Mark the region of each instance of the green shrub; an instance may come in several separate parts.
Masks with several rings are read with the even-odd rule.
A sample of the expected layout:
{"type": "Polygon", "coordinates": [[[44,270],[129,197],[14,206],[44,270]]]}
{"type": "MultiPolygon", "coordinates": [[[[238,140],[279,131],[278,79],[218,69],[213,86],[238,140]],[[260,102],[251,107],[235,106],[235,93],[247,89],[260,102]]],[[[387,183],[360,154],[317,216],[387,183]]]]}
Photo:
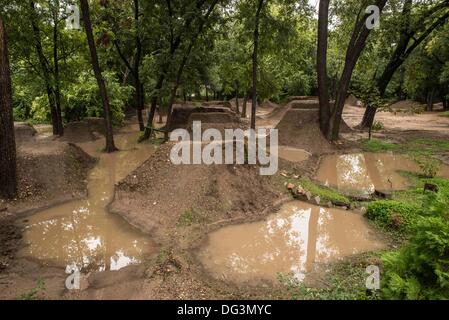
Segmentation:
{"type": "Polygon", "coordinates": [[[376,201],[369,204],[366,214],[366,217],[376,222],[383,227],[389,228],[395,230],[404,231],[410,228],[410,227],[415,221],[419,212],[419,207],[415,205],[392,200],[382,200],[380,201],[376,201]]]}
{"type": "MultiPolygon", "coordinates": [[[[101,97],[98,91],[98,86],[95,77],[90,73],[82,73],[77,82],[73,83],[64,93],[66,101],[65,117],[67,121],[75,121],[80,120],[85,117],[103,117],[103,110],[101,97]]],[[[121,86],[118,80],[112,72],[104,72],[104,76],[107,87],[112,116],[114,125],[121,125],[124,119],[124,106],[129,99],[133,89],[129,86],[121,86]]]]}
{"type": "Polygon", "coordinates": [[[362,144],[364,150],[370,152],[380,152],[391,151],[395,151],[399,150],[400,146],[397,144],[375,139],[370,139],[372,140],[367,140],[363,142],[363,146],[362,144]]]}
{"type": "Polygon", "coordinates": [[[420,168],[422,175],[429,178],[434,178],[440,170],[441,164],[439,160],[430,157],[418,156],[414,156],[413,159],[418,165],[420,168]]]}
{"type": "Polygon", "coordinates": [[[48,121],[50,121],[50,109],[48,105],[48,98],[46,94],[35,98],[33,102],[32,103],[31,111],[32,117],[33,122],[38,123],[44,123],[48,121]]]}
{"type": "Polygon", "coordinates": [[[408,244],[400,251],[384,254],[382,258],[384,263],[385,273],[382,283],[384,297],[391,299],[449,299],[449,203],[439,195],[429,194],[426,203],[422,212],[422,216],[413,227],[413,236],[408,244]]]}
{"type": "Polygon", "coordinates": [[[384,129],[384,124],[382,122],[378,121],[374,121],[374,122],[371,129],[374,131],[379,131],[384,129]]]}

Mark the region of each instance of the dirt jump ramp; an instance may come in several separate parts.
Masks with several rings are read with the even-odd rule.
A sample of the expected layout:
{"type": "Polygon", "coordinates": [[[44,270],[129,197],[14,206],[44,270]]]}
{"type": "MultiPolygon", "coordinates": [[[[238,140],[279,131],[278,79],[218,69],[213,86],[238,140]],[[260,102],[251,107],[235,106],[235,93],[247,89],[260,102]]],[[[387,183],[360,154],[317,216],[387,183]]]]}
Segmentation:
{"type": "Polygon", "coordinates": [[[319,127],[319,114],[318,109],[291,109],[286,112],[283,118],[276,127],[279,131],[279,145],[289,146],[306,150],[314,154],[328,153],[334,150],[333,146],[330,144],[322,134],[319,127]]]}
{"type": "Polygon", "coordinates": [[[237,115],[230,109],[225,107],[206,107],[184,106],[176,106],[172,112],[172,118],[170,126],[168,129],[171,131],[178,129],[189,129],[194,121],[200,121],[203,123],[217,124],[218,123],[222,124],[225,123],[239,123],[239,119],[237,115]]]}
{"type": "Polygon", "coordinates": [[[15,137],[16,143],[20,143],[25,142],[33,138],[37,133],[37,132],[33,126],[29,124],[25,123],[14,123],[15,137]]]}

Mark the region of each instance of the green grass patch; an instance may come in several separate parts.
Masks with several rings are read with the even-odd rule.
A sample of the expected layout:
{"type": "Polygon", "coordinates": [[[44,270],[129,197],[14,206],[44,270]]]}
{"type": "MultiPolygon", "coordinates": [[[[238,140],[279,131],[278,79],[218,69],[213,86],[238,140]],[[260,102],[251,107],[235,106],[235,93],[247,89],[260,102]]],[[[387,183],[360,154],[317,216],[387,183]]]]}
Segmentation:
{"type": "Polygon", "coordinates": [[[337,203],[349,206],[351,202],[349,198],[343,195],[336,190],[318,184],[305,177],[298,178],[300,179],[291,178],[287,179],[287,183],[291,183],[297,186],[302,186],[305,190],[310,192],[314,197],[319,196],[321,200],[321,203],[326,203],[328,202],[337,203]]]}
{"type": "Polygon", "coordinates": [[[410,228],[416,220],[420,210],[419,206],[394,200],[383,200],[379,201],[375,201],[369,204],[366,214],[366,217],[374,221],[383,228],[401,231],[409,230],[410,228]]]}
{"type": "Polygon", "coordinates": [[[449,117],[449,111],[446,111],[444,112],[439,116],[445,117],[449,117]]]}
{"type": "Polygon", "coordinates": [[[187,227],[196,224],[203,224],[208,222],[209,220],[205,213],[195,209],[191,209],[184,212],[179,218],[177,224],[178,227],[187,227]]]}
{"type": "Polygon", "coordinates": [[[445,140],[425,139],[418,139],[407,142],[403,144],[398,144],[381,140],[375,139],[367,140],[362,142],[362,147],[364,151],[369,152],[377,153],[382,152],[389,152],[389,151],[408,154],[414,156],[431,156],[436,154],[443,153],[449,151],[449,141],[445,140]]]}
{"type": "Polygon", "coordinates": [[[278,274],[278,280],[287,291],[290,299],[295,300],[373,300],[380,299],[380,292],[378,291],[368,295],[365,284],[367,276],[366,267],[371,264],[378,265],[380,261],[380,253],[365,253],[335,264],[331,266],[331,270],[327,272],[323,281],[327,286],[324,288],[308,287],[303,283],[296,280],[291,275],[278,274]]]}
{"type": "Polygon", "coordinates": [[[400,145],[393,143],[381,140],[373,139],[369,140],[367,140],[363,141],[362,146],[364,150],[364,151],[376,153],[378,152],[395,151],[399,152],[401,148],[400,145]]]}
{"type": "Polygon", "coordinates": [[[409,179],[413,187],[407,190],[394,192],[392,200],[384,200],[371,202],[367,207],[366,217],[374,221],[381,227],[391,231],[398,231],[404,233],[408,233],[415,223],[425,213],[423,209],[430,196],[430,192],[424,192],[424,185],[428,183],[436,185],[439,190],[438,195],[449,203],[449,180],[442,178],[427,178],[415,173],[407,172],[401,172],[401,174],[409,179]]]}

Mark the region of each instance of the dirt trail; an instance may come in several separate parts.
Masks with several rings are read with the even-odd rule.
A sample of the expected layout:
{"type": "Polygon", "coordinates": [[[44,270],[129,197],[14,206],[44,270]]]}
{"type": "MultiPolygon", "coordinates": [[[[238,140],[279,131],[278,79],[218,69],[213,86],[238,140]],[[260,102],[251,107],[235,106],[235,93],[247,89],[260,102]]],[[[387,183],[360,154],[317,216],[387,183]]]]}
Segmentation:
{"type": "MultiPolygon", "coordinates": [[[[426,112],[422,114],[413,114],[401,112],[393,113],[395,112],[378,112],[376,115],[376,121],[380,121],[385,127],[385,131],[394,133],[407,132],[415,132],[419,134],[435,136],[435,137],[448,136],[449,134],[449,117],[445,117],[441,116],[441,112],[426,112]]],[[[346,106],[344,110],[343,118],[352,128],[358,125],[363,117],[365,108],[350,106],[346,106]]]]}

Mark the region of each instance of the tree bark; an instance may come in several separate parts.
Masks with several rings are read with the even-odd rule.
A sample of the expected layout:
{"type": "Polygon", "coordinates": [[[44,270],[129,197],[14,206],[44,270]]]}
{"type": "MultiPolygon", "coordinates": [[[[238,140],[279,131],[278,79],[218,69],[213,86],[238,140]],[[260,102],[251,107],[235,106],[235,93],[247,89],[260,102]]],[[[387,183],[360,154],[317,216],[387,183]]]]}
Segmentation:
{"type": "Polygon", "coordinates": [[[17,174],[16,151],[12,105],[12,98],[11,75],[8,53],[6,33],[4,23],[2,18],[0,15],[0,197],[8,199],[13,198],[17,195],[17,174]]]}
{"type": "Polygon", "coordinates": [[[255,17],[254,42],[253,57],[252,82],[252,98],[251,121],[251,128],[255,130],[256,126],[256,120],[257,98],[257,81],[258,59],[259,35],[260,14],[265,0],[259,0],[257,9],[255,17]]]}
{"type": "Polygon", "coordinates": [[[59,2],[60,1],[56,1],[56,8],[54,8],[53,17],[54,24],[53,27],[53,49],[54,71],[54,83],[55,87],[54,89],[56,108],[56,115],[57,123],[58,135],[62,136],[64,134],[64,130],[62,118],[61,95],[60,85],[59,70],[59,57],[58,52],[59,48],[59,37],[58,30],[59,20],[58,16],[60,7],[59,2]]]}
{"type": "Polygon", "coordinates": [[[109,100],[105,83],[101,70],[100,65],[98,60],[98,56],[94,39],[93,34],[92,26],[90,16],[88,0],[80,0],[81,8],[86,34],[91,56],[92,65],[96,79],[98,84],[100,95],[102,99],[105,122],[106,136],[106,146],[105,150],[108,154],[118,150],[115,146],[113,135],[112,116],[110,108],[109,100]]]}
{"type": "Polygon", "coordinates": [[[247,104],[248,98],[250,94],[248,91],[247,93],[245,93],[242,106],[241,118],[242,118],[246,119],[247,115],[247,104]]]}
{"type": "MultiPolygon", "coordinates": [[[[151,107],[145,130],[143,135],[139,141],[141,142],[149,139],[152,133],[153,124],[154,118],[156,111],[158,99],[165,80],[166,76],[174,57],[176,52],[180,46],[182,41],[182,35],[184,31],[189,29],[194,19],[194,15],[189,15],[185,22],[181,31],[176,38],[172,38],[170,45],[170,50],[168,56],[166,60],[163,64],[158,80],[153,91],[154,92],[151,101],[151,107]]],[[[200,10],[206,0],[196,0],[196,9],[200,10]]],[[[167,1],[167,6],[169,13],[171,18],[171,10],[170,1],[167,1]]]]}
{"type": "Polygon", "coordinates": [[[433,111],[434,99],[435,88],[433,88],[428,92],[427,105],[427,111],[431,112],[433,111]]]}
{"type": "Polygon", "coordinates": [[[35,3],[32,1],[30,1],[31,13],[31,23],[33,31],[34,45],[39,61],[42,71],[42,75],[45,85],[49,103],[52,121],[53,131],[53,135],[62,135],[59,128],[62,128],[62,118],[58,114],[56,98],[55,91],[52,85],[52,73],[49,62],[45,56],[41,40],[40,29],[38,25],[36,13],[35,3]]]}
{"type": "Polygon", "coordinates": [[[318,87],[319,103],[320,107],[319,111],[320,121],[320,128],[323,134],[327,136],[330,117],[329,91],[328,84],[327,61],[328,33],[329,0],[320,0],[319,11],[318,34],[317,57],[317,65],[318,87]]]}
{"type": "MultiPolygon", "coordinates": [[[[176,94],[180,84],[183,71],[187,63],[191,53],[195,45],[198,38],[204,29],[205,25],[219,0],[214,0],[211,4],[206,13],[202,18],[199,26],[197,31],[194,35],[190,42],[189,46],[186,51],[185,51],[177,72],[175,82],[171,94],[167,110],[167,116],[166,124],[167,131],[170,126],[172,118],[172,111],[174,102],[176,98],[176,94]]],[[[198,100],[200,97],[200,93],[198,93],[198,100]]],[[[166,140],[168,136],[166,133],[166,140]]]]}
{"type": "Polygon", "coordinates": [[[240,114],[239,98],[239,87],[237,83],[236,90],[236,97],[235,95],[236,103],[236,113],[239,114],[240,114]]]}
{"type": "MultiPolygon", "coordinates": [[[[412,7],[412,0],[407,0],[404,4],[402,15],[404,18],[397,46],[382,74],[376,82],[380,97],[384,98],[388,86],[395,73],[417,47],[438,27],[446,22],[449,16],[449,11],[441,16],[431,25],[426,29],[423,32],[418,38],[414,37],[418,30],[410,31],[410,15],[412,7]],[[411,40],[413,40],[412,44],[410,45],[411,40]]],[[[362,121],[358,126],[360,129],[364,129],[372,127],[377,109],[371,106],[368,106],[365,111],[362,121]]],[[[446,0],[446,3],[442,3],[436,6],[433,13],[445,8],[449,5],[446,0]]],[[[425,26],[424,22],[421,26],[425,26]]]]}
{"type": "Polygon", "coordinates": [[[143,112],[145,103],[145,94],[144,87],[140,79],[140,65],[142,58],[142,43],[140,35],[140,24],[139,19],[140,15],[139,0],[134,0],[134,18],[136,30],[136,35],[135,39],[136,45],[136,57],[134,61],[134,70],[136,86],[137,91],[136,98],[137,99],[136,104],[136,109],[139,125],[140,131],[144,131],[145,129],[142,112],[143,112]]]}
{"type": "MultiPolygon", "coordinates": [[[[362,6],[358,16],[356,22],[347,50],[344,68],[339,82],[335,104],[331,112],[331,116],[327,133],[327,139],[331,141],[339,140],[340,127],[342,120],[342,115],[347,94],[354,69],[361,54],[366,45],[366,42],[371,30],[366,27],[365,23],[368,17],[368,13],[362,16],[359,15],[365,7],[362,6]]],[[[378,0],[376,4],[382,12],[386,4],[387,0],[378,0]]]]}

